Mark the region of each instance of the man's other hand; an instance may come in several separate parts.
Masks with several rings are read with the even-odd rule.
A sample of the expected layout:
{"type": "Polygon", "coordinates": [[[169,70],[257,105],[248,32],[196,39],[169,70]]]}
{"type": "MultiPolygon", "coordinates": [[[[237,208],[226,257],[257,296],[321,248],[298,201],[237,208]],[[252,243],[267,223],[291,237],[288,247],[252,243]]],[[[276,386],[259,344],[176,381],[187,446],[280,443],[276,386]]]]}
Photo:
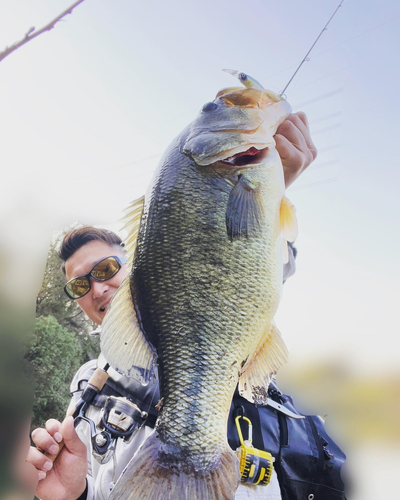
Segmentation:
{"type": "Polygon", "coordinates": [[[290,186],[303,171],[314,161],[317,156],[317,150],[311,138],[307,117],[304,112],[299,112],[289,116],[278,128],[275,137],[276,147],[282,161],[284,171],[285,183],[286,188],[290,186]]]}
{"type": "Polygon", "coordinates": [[[73,419],[70,415],[61,423],[53,419],[46,422],[45,428],[35,429],[32,433],[32,439],[37,447],[30,447],[26,461],[33,464],[38,472],[39,483],[35,495],[42,500],[76,500],[84,491],[86,487],[87,463],[87,451],[86,447],[79,438],[74,428],[73,419]],[[59,453],[53,462],[45,453],[52,455],[59,453]]]}

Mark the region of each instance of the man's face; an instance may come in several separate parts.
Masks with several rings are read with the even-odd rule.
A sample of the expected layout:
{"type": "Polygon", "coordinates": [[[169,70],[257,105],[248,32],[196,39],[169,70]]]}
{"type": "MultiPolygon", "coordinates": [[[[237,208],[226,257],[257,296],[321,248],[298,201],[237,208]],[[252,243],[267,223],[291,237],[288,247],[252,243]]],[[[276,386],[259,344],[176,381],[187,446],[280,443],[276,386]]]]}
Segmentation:
{"type": "MultiPolygon", "coordinates": [[[[90,276],[91,289],[85,296],[77,300],[78,304],[91,320],[97,324],[101,325],[109,304],[113,296],[127,274],[126,264],[124,264],[116,275],[108,281],[100,282],[90,276]]],[[[117,245],[111,246],[104,242],[98,241],[92,241],[79,248],[65,263],[66,280],[89,273],[96,264],[103,259],[113,255],[123,257],[124,255],[122,248],[117,245]]]]}

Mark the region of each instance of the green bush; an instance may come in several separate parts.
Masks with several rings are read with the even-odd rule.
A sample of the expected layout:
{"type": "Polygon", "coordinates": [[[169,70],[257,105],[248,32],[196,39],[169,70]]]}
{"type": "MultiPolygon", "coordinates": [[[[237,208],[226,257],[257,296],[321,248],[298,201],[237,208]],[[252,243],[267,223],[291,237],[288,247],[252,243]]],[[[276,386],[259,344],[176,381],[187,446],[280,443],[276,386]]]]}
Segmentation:
{"type": "Polygon", "coordinates": [[[41,426],[50,418],[63,419],[70,400],[69,391],[70,383],[73,376],[82,363],[82,349],[75,334],[59,324],[54,316],[41,316],[36,319],[35,330],[26,358],[30,366],[30,371],[35,383],[35,388],[32,419],[32,428],[41,426]]]}

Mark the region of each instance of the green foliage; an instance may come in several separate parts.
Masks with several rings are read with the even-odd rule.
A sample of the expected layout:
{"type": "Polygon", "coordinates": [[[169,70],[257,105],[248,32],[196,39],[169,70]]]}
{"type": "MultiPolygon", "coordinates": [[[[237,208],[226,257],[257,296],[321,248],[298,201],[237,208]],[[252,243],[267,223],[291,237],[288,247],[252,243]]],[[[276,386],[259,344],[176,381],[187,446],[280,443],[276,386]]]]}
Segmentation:
{"type": "Polygon", "coordinates": [[[33,427],[41,426],[50,418],[63,419],[70,400],[69,387],[72,376],[80,366],[81,362],[82,350],[74,333],[61,326],[53,316],[42,317],[36,318],[35,333],[26,358],[29,362],[32,375],[35,380],[35,391],[33,407],[32,423],[33,427]]]}
{"type": "Polygon", "coordinates": [[[63,290],[65,280],[61,267],[61,262],[57,253],[57,242],[63,237],[63,233],[51,245],[49,252],[42,286],[37,298],[36,309],[36,323],[25,358],[28,362],[31,375],[35,383],[35,390],[33,407],[32,428],[42,426],[50,418],[63,419],[70,400],[69,391],[71,381],[78,368],[86,362],[97,357],[100,351],[99,338],[88,335],[98,326],[87,318],[76,302],[68,300],[63,290]]]}
{"type": "Polygon", "coordinates": [[[37,298],[36,313],[36,317],[53,315],[60,325],[75,333],[82,350],[82,363],[97,357],[100,351],[98,338],[89,337],[89,332],[95,330],[97,326],[90,320],[86,316],[77,303],[68,299],[64,292],[65,279],[61,267],[61,261],[58,256],[57,251],[57,240],[51,244],[49,252],[42,286],[37,298]]]}

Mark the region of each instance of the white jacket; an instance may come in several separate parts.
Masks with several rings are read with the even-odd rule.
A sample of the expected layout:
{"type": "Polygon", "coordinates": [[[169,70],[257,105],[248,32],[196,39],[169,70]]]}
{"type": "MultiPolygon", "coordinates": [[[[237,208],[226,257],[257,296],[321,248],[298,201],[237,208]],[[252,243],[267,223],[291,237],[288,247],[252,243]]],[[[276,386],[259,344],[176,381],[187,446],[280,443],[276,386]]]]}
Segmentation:
{"type": "MultiPolygon", "coordinates": [[[[107,500],[118,478],[140,446],[154,430],[145,425],[135,431],[130,443],[125,443],[122,439],[118,439],[116,449],[112,459],[107,464],[100,464],[92,455],[89,424],[82,422],[77,426],[77,431],[80,438],[87,447],[88,453],[88,474],[87,478],[88,488],[86,500],[107,500]]],[[[274,470],[269,486],[248,486],[241,484],[236,492],[235,500],[281,500],[280,490],[276,474],[274,470]]],[[[76,404],[80,398],[82,390],[97,366],[97,360],[93,360],[80,367],[71,384],[71,390],[73,394],[72,403],[76,404]]],[[[108,371],[112,380],[123,387],[131,386],[131,379],[122,376],[110,367],[108,371]]],[[[97,424],[100,418],[101,409],[92,405],[85,415],[97,424]]],[[[100,367],[106,364],[101,355],[99,361],[100,367]]]]}

